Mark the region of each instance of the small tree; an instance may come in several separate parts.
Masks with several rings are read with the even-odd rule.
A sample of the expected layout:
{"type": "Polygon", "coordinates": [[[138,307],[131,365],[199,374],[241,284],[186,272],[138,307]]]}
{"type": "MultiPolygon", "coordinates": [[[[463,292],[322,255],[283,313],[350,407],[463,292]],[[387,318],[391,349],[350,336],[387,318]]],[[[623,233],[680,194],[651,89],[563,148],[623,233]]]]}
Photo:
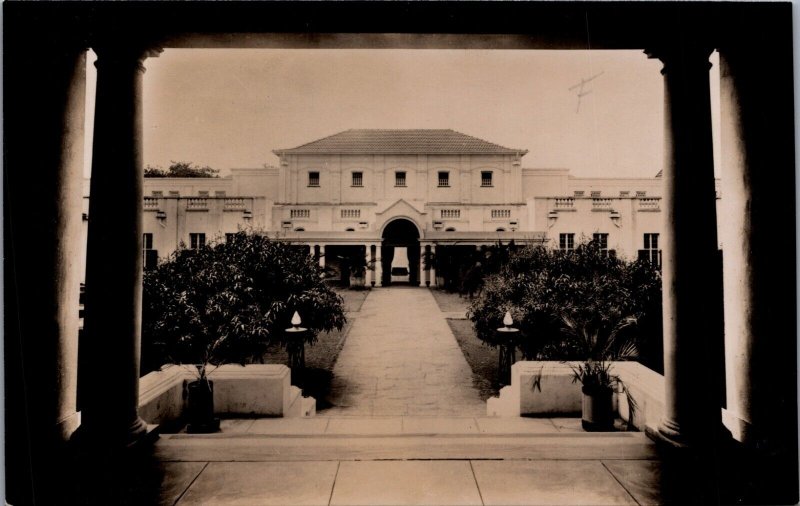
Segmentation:
{"type": "Polygon", "coordinates": [[[143,299],[143,364],[156,367],[168,361],[197,365],[200,378],[206,378],[208,365],[259,361],[270,344],[277,344],[294,350],[299,345],[285,331],[295,310],[301,314],[306,332],[298,333],[303,345],[315,343],[318,332],[342,328],[345,322],[342,299],[321,281],[319,266],[305,252],[255,233],[238,232],[226,241],[207,245],[196,250],[179,249],[156,268],[145,273],[143,299]]]}
{"type": "Polygon", "coordinates": [[[149,178],[164,178],[171,177],[180,178],[217,178],[219,171],[208,166],[200,166],[196,165],[191,162],[186,162],[180,161],[178,162],[172,161],[168,169],[164,170],[159,167],[147,166],[144,171],[144,177],[149,178]]]}
{"type": "MultiPolygon", "coordinates": [[[[621,333],[636,332],[635,340],[639,349],[659,349],[652,341],[660,342],[661,286],[660,272],[646,261],[627,262],[610,256],[593,241],[580,243],[574,251],[567,252],[539,247],[528,247],[511,254],[499,273],[488,277],[482,295],[471,304],[470,312],[478,337],[491,346],[507,344],[497,342],[496,328],[500,327],[505,311],[510,310],[521,331],[522,337],[517,345],[526,359],[583,360],[586,351],[573,339],[567,339],[563,332],[565,315],[571,321],[585,322],[601,335],[609,335],[619,322],[631,317],[648,325],[618,329],[621,333]]],[[[648,365],[658,369],[658,363],[648,365]]]]}

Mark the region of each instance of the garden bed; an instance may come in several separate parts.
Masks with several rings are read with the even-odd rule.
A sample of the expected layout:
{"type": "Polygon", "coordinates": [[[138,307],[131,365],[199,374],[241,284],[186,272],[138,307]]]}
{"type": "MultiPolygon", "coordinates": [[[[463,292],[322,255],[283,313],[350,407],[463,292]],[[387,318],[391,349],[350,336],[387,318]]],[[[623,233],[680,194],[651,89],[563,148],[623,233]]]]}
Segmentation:
{"type": "Polygon", "coordinates": [[[430,289],[431,292],[441,312],[461,312],[465,313],[469,304],[469,299],[460,297],[458,293],[450,292],[440,289],[430,289]]]}
{"type": "Polygon", "coordinates": [[[497,380],[498,362],[498,350],[488,346],[478,339],[474,331],[472,322],[465,319],[448,319],[447,322],[457,341],[473,373],[473,386],[479,391],[482,401],[498,395],[500,386],[497,380]]]}

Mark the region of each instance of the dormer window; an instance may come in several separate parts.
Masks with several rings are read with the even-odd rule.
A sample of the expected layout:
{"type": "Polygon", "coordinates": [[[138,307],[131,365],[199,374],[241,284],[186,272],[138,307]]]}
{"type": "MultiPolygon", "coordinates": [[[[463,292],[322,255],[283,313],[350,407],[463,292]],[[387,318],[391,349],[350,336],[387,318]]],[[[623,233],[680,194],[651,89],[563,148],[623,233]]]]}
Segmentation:
{"type": "Polygon", "coordinates": [[[308,187],[319,187],[320,185],[320,174],[318,171],[308,172],[308,187]]]}

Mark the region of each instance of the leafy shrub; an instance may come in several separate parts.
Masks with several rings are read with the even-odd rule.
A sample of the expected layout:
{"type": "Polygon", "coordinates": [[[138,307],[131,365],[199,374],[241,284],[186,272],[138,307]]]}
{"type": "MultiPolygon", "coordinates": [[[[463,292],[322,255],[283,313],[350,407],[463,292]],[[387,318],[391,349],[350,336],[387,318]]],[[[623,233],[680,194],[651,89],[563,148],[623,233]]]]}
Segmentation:
{"type": "Polygon", "coordinates": [[[580,243],[573,252],[536,247],[528,247],[511,253],[499,272],[487,278],[482,295],[471,304],[470,315],[479,338],[491,346],[505,345],[496,331],[502,324],[503,315],[509,310],[522,336],[516,344],[526,359],[561,360],[582,360],[586,358],[586,348],[564,333],[564,316],[604,336],[610,335],[621,321],[633,317],[639,324],[618,331],[635,333],[628,341],[632,340],[641,351],[642,361],[655,370],[662,370],[661,346],[661,280],[659,270],[645,261],[629,262],[610,256],[593,241],[580,243]]]}
{"type": "Polygon", "coordinates": [[[342,299],[323,283],[319,266],[305,251],[255,233],[238,232],[225,241],[207,245],[197,250],[179,249],[154,269],[145,273],[143,296],[143,324],[142,337],[143,367],[154,369],[167,362],[197,364],[202,377],[208,364],[245,363],[260,360],[268,345],[277,344],[286,347],[299,344],[289,342],[286,332],[294,311],[298,311],[308,332],[298,333],[305,343],[314,344],[318,332],[342,328],[345,322],[342,299]]]}

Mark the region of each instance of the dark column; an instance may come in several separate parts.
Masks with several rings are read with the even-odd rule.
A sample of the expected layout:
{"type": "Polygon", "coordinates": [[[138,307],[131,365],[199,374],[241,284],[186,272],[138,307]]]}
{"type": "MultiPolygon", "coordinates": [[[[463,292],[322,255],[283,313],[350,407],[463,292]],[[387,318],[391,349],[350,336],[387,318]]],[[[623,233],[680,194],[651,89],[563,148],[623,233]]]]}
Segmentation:
{"type": "Polygon", "coordinates": [[[664,370],[666,394],[665,417],[658,430],[662,438],[678,446],[703,447],[715,444],[716,434],[721,423],[719,387],[722,372],[718,370],[720,322],[713,308],[718,307],[720,295],[719,285],[714,177],[709,83],[710,49],[678,45],[668,49],[648,51],[649,56],[659,58],[663,63],[665,106],[665,159],[663,172],[664,190],[663,199],[664,218],[662,243],[663,257],[664,370]]]}
{"type": "Polygon", "coordinates": [[[11,504],[51,503],[64,492],[62,478],[65,474],[67,443],[81,420],[76,410],[79,274],[80,254],[86,49],[80,42],[60,38],[54,34],[36,33],[38,26],[31,26],[27,37],[8,40],[4,52],[5,65],[4,202],[5,292],[4,337],[5,344],[6,500],[11,504]]]}
{"type": "Polygon", "coordinates": [[[144,51],[137,48],[112,46],[97,48],[97,83],[87,257],[85,316],[86,363],[85,402],[81,405],[85,434],[91,439],[101,439],[104,445],[112,446],[134,443],[144,435],[147,426],[137,415],[141,332],[143,171],[142,162],[142,83],[144,51]]]}
{"type": "Polygon", "coordinates": [[[788,16],[780,31],[776,25],[769,26],[774,38],[764,40],[738,39],[720,48],[722,143],[723,167],[721,208],[725,218],[721,225],[724,253],[725,327],[727,398],[723,421],[742,450],[743,456],[736,468],[739,484],[750,488],[742,491],[742,503],[789,504],[798,501],[797,447],[796,280],[794,136],[792,86],[791,20],[788,16]]]}

